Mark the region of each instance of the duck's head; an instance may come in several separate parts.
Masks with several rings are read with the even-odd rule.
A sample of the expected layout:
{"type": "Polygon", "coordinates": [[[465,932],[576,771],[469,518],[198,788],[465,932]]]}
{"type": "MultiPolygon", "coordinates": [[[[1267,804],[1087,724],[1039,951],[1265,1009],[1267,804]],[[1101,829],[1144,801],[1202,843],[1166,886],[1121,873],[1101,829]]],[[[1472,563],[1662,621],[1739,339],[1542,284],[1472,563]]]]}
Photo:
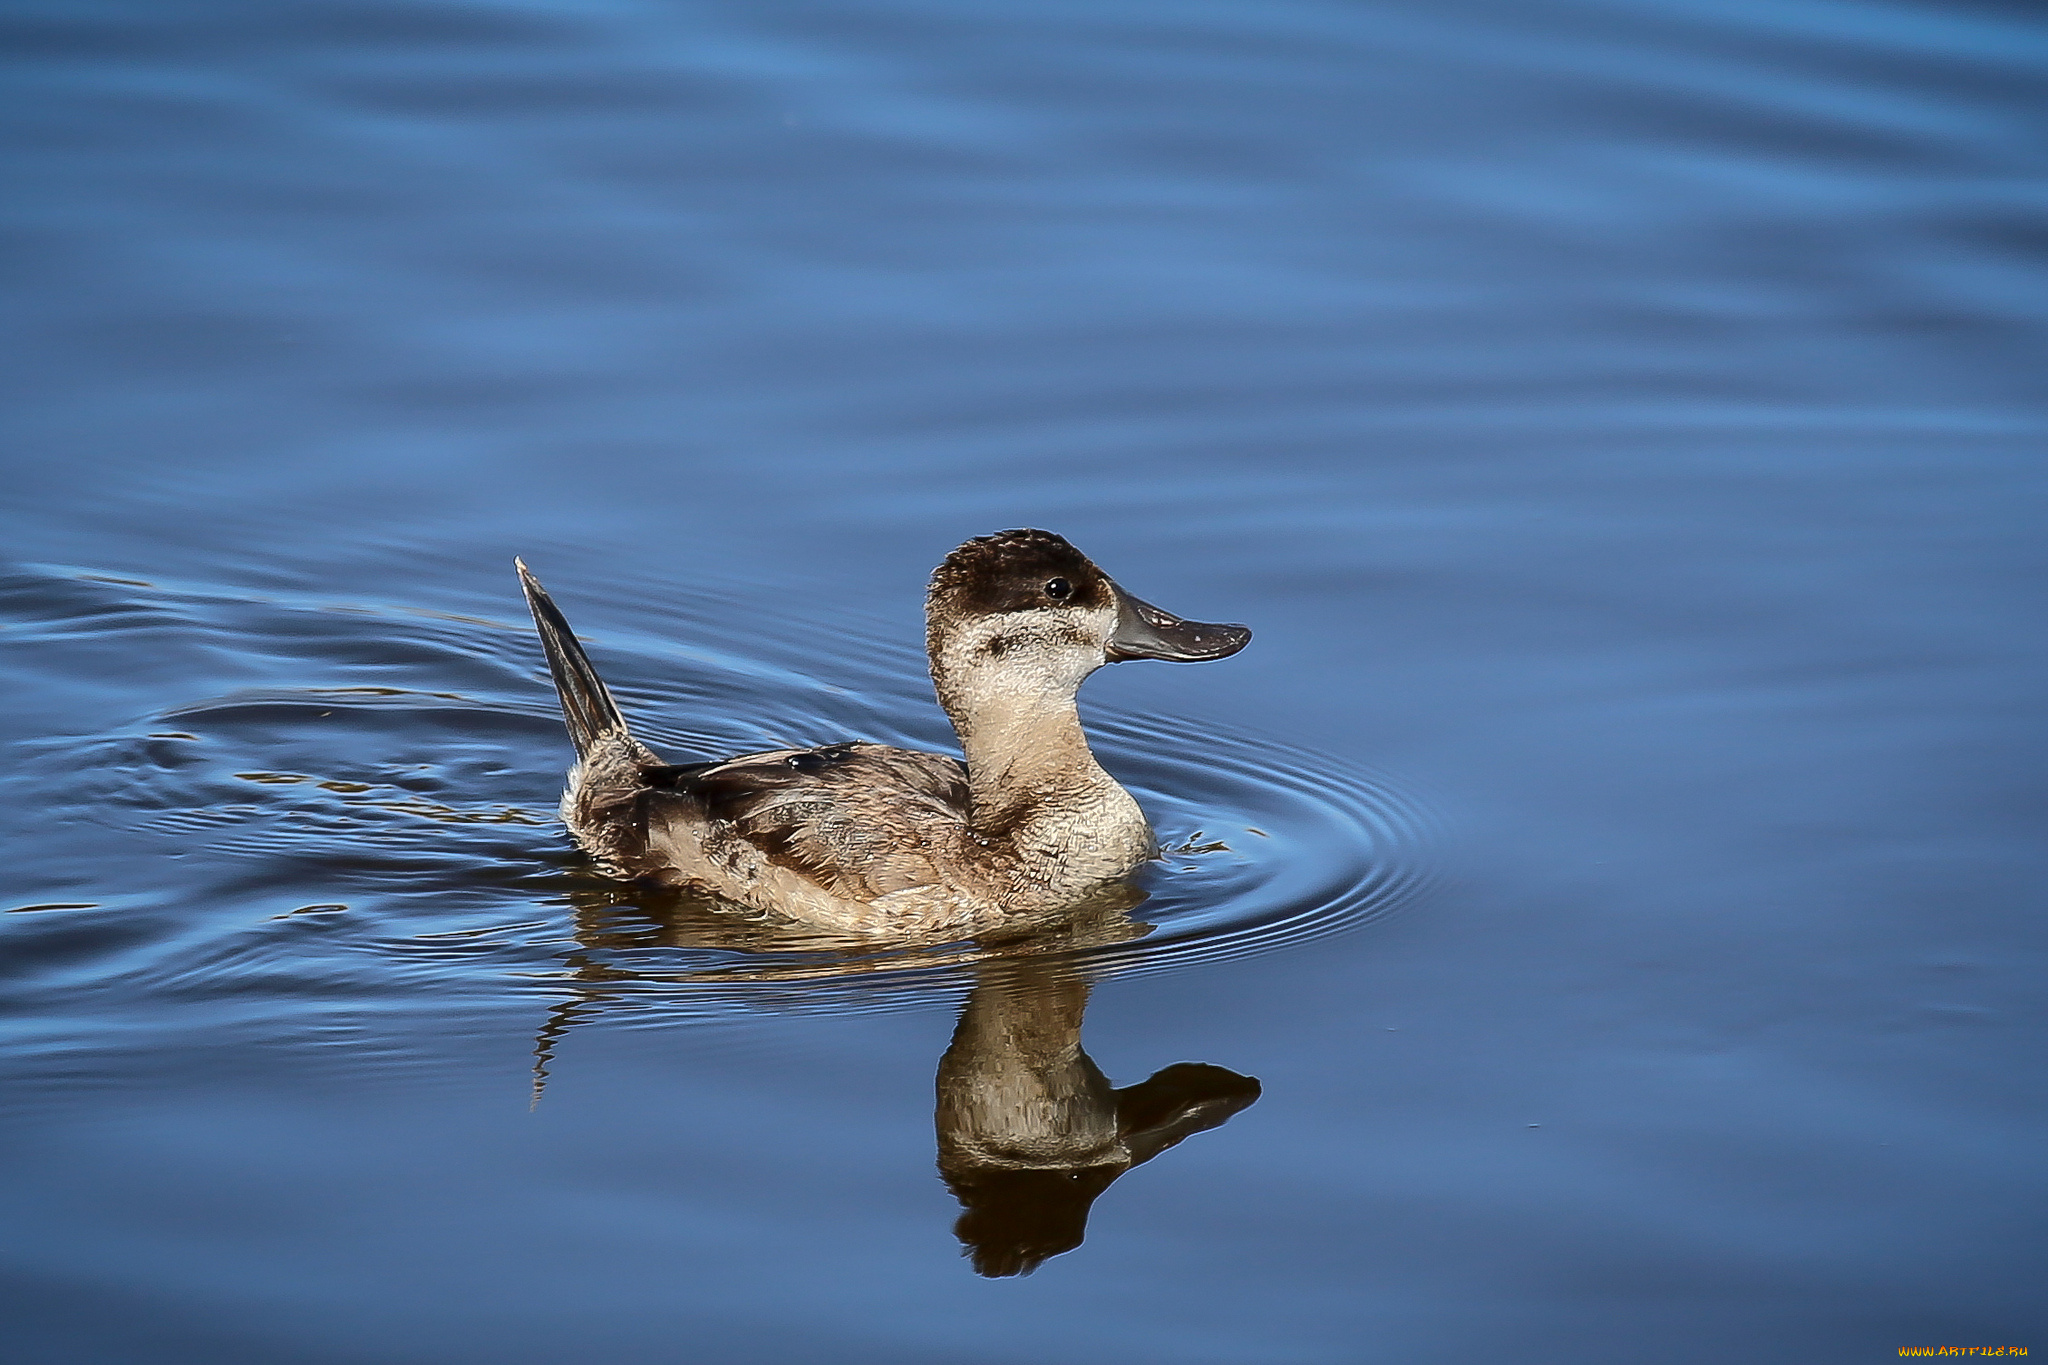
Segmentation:
{"type": "Polygon", "coordinates": [[[971,539],[955,549],[933,573],[927,604],[928,649],[942,701],[953,711],[963,689],[980,690],[1003,678],[1029,690],[1070,696],[1086,677],[1102,664],[1142,659],[1197,663],[1224,658],[1242,649],[1252,636],[1247,626],[1187,621],[1130,595],[1061,536],[1042,530],[1019,529],[971,539]]]}

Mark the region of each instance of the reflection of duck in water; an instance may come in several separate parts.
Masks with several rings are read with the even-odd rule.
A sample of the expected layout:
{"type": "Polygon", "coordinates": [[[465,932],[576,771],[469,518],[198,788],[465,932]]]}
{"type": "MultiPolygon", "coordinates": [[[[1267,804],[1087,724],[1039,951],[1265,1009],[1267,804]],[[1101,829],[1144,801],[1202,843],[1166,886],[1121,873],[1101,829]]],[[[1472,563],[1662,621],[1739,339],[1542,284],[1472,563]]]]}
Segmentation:
{"type": "Polygon", "coordinates": [[[1092,1202],[1121,1175],[1196,1132],[1219,1126],[1259,1098],[1259,1082],[1216,1066],[1176,1063],[1137,1085],[1115,1090],[1081,1047],[1080,1034],[1089,985],[1039,959],[989,961],[968,1001],[938,1071],[936,1121],[941,1175],[965,1208],[954,1229],[979,1274],[994,1277],[1028,1274],[1046,1259],[1081,1245],[1092,1202]]]}
{"type": "Polygon", "coordinates": [[[567,1034],[632,995],[614,993],[650,984],[712,986],[789,984],[799,989],[887,981],[891,968],[972,963],[977,980],[938,1068],[936,1118],[939,1171],[964,1208],[954,1228],[979,1273],[993,1277],[1027,1274],[1048,1258],[1081,1245],[1092,1203],[1119,1176],[1193,1134],[1222,1124],[1260,1097],[1259,1082],[1219,1067],[1188,1062],[1169,1066],[1137,1085],[1115,1090],[1080,1046],[1090,985],[1077,974],[1074,954],[1127,940],[1144,929],[1128,917],[1145,893],[1125,883],[1091,898],[1055,927],[969,954],[947,952],[821,961],[815,958],[699,973],[648,972],[601,962],[611,949],[665,946],[746,951],[762,947],[761,925],[699,906],[690,895],[659,891],[627,905],[599,896],[577,913],[576,995],[553,1006],[535,1042],[534,1101],[567,1034]]]}
{"type": "Polygon", "coordinates": [[[1059,535],[1019,529],[967,541],[935,570],[927,600],[928,648],[937,695],[960,737],[967,761],[861,742],[752,754],[715,763],[670,767],[636,740],[558,610],[522,563],[519,568],[579,756],[562,803],[563,820],[586,848],[626,875],[704,887],[744,905],[811,925],[865,935],[971,933],[1059,909],[1128,874],[1155,854],[1152,832],[1134,799],[1096,763],[1080,727],[1074,698],[1082,681],[1104,663],[1135,659],[1206,661],[1233,655],[1251,638],[1246,627],[1186,622],[1130,596],[1059,535]]]}

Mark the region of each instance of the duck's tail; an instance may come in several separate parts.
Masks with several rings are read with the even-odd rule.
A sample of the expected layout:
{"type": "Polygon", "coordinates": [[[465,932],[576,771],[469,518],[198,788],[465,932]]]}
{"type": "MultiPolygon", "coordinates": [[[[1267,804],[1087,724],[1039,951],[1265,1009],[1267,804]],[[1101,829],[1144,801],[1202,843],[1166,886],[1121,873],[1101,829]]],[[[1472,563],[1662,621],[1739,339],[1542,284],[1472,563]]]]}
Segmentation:
{"type": "Polygon", "coordinates": [[[629,731],[619,709],[558,608],[521,560],[515,559],[522,586],[539,634],[561,702],[565,722],[580,759],[586,758],[606,738],[626,739],[629,731]]]}

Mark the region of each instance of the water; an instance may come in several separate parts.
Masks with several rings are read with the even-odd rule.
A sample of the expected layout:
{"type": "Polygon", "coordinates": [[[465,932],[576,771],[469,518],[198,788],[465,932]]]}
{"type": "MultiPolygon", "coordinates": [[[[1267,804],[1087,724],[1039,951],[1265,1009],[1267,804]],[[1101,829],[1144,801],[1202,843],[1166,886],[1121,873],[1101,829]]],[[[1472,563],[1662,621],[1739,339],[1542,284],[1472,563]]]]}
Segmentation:
{"type": "Polygon", "coordinates": [[[2042,1345],[2041,675],[2042,24],[1995,4],[1089,4],[8,4],[8,474],[0,521],[9,878],[0,899],[9,1354],[62,1361],[843,1361],[1870,1360],[1910,1345],[2042,1345]],[[1100,750],[1178,845],[1122,932],[989,963],[968,952],[850,962],[723,940],[697,908],[626,894],[585,867],[547,819],[567,753],[509,567],[524,554],[564,604],[648,738],[679,755],[848,737],[943,745],[916,656],[922,576],[960,538],[1018,524],[1059,529],[1146,599],[1258,633],[1225,664],[1107,669],[1083,695],[1100,750]],[[1088,1129],[1186,1140],[1080,1166],[1087,1239],[1022,1278],[983,1279],[962,1253],[957,1083],[1008,1063],[973,1039],[1008,1033],[1066,1067],[1088,1129]]]}

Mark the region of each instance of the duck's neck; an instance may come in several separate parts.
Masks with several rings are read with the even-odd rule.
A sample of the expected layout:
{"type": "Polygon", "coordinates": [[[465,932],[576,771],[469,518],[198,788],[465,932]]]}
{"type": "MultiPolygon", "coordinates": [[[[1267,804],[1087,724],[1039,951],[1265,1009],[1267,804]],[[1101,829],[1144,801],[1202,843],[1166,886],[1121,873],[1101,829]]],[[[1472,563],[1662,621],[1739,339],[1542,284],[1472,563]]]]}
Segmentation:
{"type": "Polygon", "coordinates": [[[1072,862],[1071,871],[1082,876],[1119,876],[1150,854],[1151,833],[1135,801],[1099,765],[1087,744],[1072,693],[997,687],[980,691],[971,707],[948,708],[965,752],[970,792],[970,822],[977,834],[1013,840],[1023,855],[1057,855],[1072,862]]]}
{"type": "Polygon", "coordinates": [[[1045,798],[1083,791],[1108,780],[1086,743],[1074,698],[1019,689],[978,696],[975,705],[952,715],[965,755],[969,777],[972,821],[978,830],[989,832],[1013,826],[1021,812],[1045,798]]]}

